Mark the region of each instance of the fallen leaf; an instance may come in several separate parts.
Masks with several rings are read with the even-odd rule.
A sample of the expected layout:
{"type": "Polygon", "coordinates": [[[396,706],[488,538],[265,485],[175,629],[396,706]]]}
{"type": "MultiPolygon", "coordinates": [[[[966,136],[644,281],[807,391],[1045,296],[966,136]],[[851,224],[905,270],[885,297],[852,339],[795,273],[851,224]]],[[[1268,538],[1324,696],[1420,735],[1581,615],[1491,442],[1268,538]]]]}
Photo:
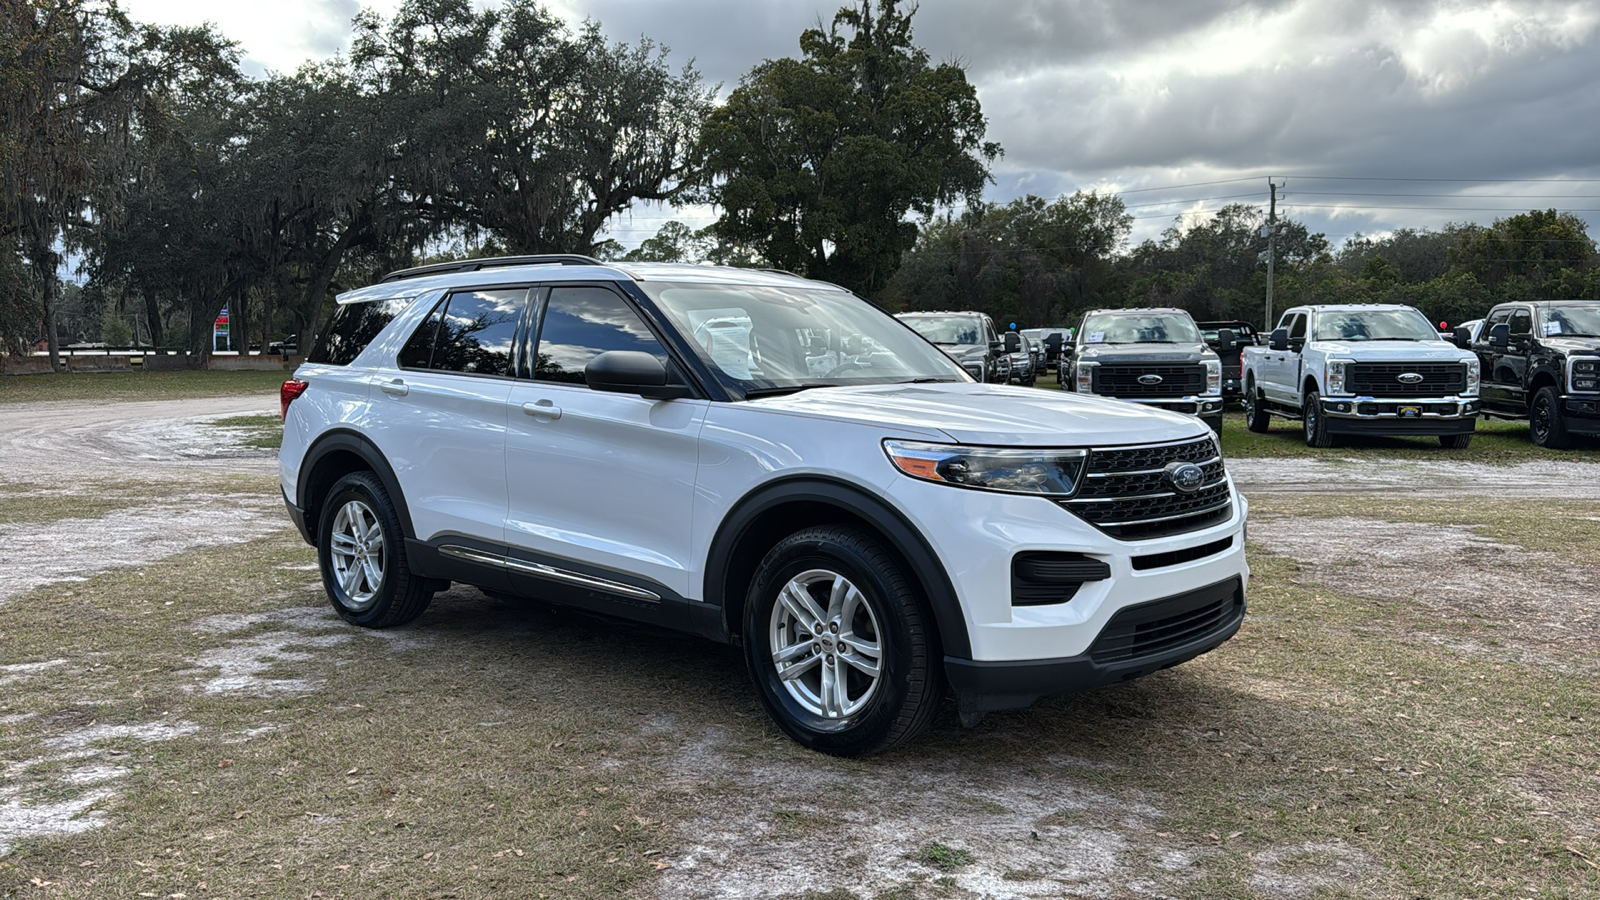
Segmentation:
{"type": "Polygon", "coordinates": [[[230,759],[221,759],[218,764],[218,769],[225,769],[230,767],[234,764],[234,760],[230,759]]]}
{"type": "Polygon", "coordinates": [[[434,858],[434,852],[427,852],[422,857],[423,860],[428,860],[434,858]]]}
{"type": "Polygon", "coordinates": [[[658,871],[672,868],[672,863],[663,860],[653,861],[653,865],[658,871]]]}
{"type": "Polygon", "coordinates": [[[345,773],[346,776],[351,776],[359,773],[359,768],[353,768],[345,773]]]}

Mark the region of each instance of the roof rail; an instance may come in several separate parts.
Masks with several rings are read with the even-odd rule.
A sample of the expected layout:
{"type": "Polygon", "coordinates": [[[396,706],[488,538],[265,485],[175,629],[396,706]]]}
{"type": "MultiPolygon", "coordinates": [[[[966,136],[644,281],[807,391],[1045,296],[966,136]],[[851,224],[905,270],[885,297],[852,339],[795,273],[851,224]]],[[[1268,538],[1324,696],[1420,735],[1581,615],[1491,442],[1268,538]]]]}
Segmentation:
{"type": "Polygon", "coordinates": [[[389,273],[382,278],[380,284],[420,276],[477,271],[489,268],[529,265],[606,265],[601,261],[587,256],[575,254],[540,254],[472,259],[433,264],[399,270],[389,273]]]}

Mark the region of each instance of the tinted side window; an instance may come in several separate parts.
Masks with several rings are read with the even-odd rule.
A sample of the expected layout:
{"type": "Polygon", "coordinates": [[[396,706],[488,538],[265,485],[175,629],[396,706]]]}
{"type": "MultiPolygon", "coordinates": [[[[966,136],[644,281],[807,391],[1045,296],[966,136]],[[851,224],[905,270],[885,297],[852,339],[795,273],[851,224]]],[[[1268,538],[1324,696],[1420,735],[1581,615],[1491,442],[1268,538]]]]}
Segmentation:
{"type": "Polygon", "coordinates": [[[512,376],[512,354],[528,291],[524,289],[478,291],[453,294],[446,302],[443,313],[438,319],[438,332],[429,368],[471,374],[512,376]]]}
{"type": "Polygon", "coordinates": [[[1513,335],[1531,335],[1532,327],[1531,315],[1527,309],[1516,309],[1510,317],[1509,333],[1513,335]]]}
{"type": "Polygon", "coordinates": [[[533,376],[536,380],[586,385],[583,369],[589,361],[604,351],[629,350],[651,353],[666,363],[669,357],[645,324],[622,297],[604,287],[553,287],[544,314],[537,349],[533,376]]]}
{"type": "Polygon", "coordinates": [[[410,304],[411,299],[395,299],[346,304],[338,306],[328,327],[318,339],[307,359],[308,363],[343,366],[350,364],[385,327],[410,304]]]}

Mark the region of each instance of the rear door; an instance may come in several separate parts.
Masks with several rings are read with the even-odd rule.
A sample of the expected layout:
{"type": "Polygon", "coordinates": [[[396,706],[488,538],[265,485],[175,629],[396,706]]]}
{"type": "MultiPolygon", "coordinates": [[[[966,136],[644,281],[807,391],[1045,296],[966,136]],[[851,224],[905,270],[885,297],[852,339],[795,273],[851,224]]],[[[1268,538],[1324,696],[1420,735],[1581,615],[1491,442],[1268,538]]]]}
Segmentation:
{"type": "Polygon", "coordinates": [[[417,538],[426,541],[447,535],[463,536],[495,546],[502,542],[506,490],[504,452],[506,400],[512,388],[514,347],[520,330],[526,327],[530,305],[527,287],[460,291],[442,298],[407,340],[397,357],[399,369],[387,369],[373,378],[372,406],[378,411],[368,432],[393,467],[410,511],[417,538]]]}
{"type": "Polygon", "coordinates": [[[1493,309],[1480,328],[1477,339],[1473,343],[1473,349],[1480,361],[1481,381],[1480,391],[1483,405],[1486,409],[1509,414],[1515,413],[1512,400],[1513,376],[1510,366],[1502,364],[1505,353],[1490,342],[1491,331],[1495,325],[1508,325],[1512,307],[1493,309]]]}
{"type": "Polygon", "coordinates": [[[706,413],[706,400],[651,401],[637,395],[592,391],[585,382],[584,365],[609,349],[643,351],[667,360],[670,356],[628,299],[609,285],[555,285],[541,304],[540,325],[529,369],[509,392],[505,470],[510,502],[505,521],[511,556],[523,564],[512,573],[522,590],[591,608],[667,625],[683,625],[687,613],[675,600],[690,594],[692,511],[700,429],[706,413]]]}

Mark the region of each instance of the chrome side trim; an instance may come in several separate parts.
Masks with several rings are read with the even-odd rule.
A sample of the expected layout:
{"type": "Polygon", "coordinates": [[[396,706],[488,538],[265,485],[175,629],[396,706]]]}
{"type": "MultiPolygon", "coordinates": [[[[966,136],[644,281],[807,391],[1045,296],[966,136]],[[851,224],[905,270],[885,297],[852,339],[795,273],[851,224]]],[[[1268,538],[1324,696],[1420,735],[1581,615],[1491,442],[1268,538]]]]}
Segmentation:
{"type": "Polygon", "coordinates": [[[585,587],[621,596],[653,602],[661,602],[660,595],[647,590],[623,583],[532,562],[510,558],[486,552],[447,544],[439,549],[440,554],[447,556],[585,587]]]}

